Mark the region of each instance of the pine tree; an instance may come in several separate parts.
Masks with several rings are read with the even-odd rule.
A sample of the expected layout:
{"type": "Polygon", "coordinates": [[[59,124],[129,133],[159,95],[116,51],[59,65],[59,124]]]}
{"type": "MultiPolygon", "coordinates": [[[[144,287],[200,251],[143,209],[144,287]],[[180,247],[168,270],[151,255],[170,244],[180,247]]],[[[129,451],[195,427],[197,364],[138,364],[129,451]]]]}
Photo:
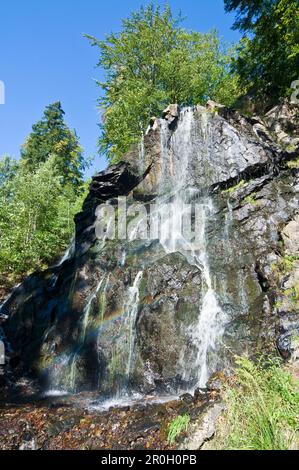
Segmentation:
{"type": "Polygon", "coordinates": [[[22,160],[26,167],[30,171],[35,171],[41,163],[45,162],[53,156],[59,175],[60,173],[63,185],[72,184],[78,191],[83,182],[83,171],[85,167],[81,147],[80,149],[78,138],[75,132],[69,129],[64,120],[64,113],[60,102],[56,102],[46,107],[43,117],[40,121],[33,125],[31,133],[22,148],[21,153],[22,160]]]}

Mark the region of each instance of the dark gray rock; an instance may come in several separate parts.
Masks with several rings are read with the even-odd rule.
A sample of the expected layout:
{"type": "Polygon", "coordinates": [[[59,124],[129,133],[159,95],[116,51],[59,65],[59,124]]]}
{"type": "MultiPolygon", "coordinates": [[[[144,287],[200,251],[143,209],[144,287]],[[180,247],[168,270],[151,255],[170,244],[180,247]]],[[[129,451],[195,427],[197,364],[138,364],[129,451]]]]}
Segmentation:
{"type": "Polygon", "coordinates": [[[167,194],[167,184],[173,177],[174,169],[186,158],[186,171],[191,191],[187,194],[191,202],[205,196],[211,199],[213,208],[205,226],[205,240],[212,286],[217,295],[217,301],[227,317],[223,336],[213,352],[212,373],[231,366],[233,355],[247,352],[253,355],[259,350],[275,351],[277,346],[285,358],[293,354],[292,340],[298,328],[298,311],[293,307],[285,312],[277,308],[277,301],[282,291],[295,287],[288,284],[294,273],[273,282],[273,266],[283,258],[285,251],[291,253],[297,237],[294,227],[298,217],[298,168],[288,166],[289,159],[294,161],[297,154],[278,147],[265,123],[256,118],[247,119],[235,111],[210,103],[210,110],[200,107],[184,110],[172,105],[164,114],[165,120],[154,120],[145,137],[142,148],[132,147],[125,160],[94,177],[81,213],[76,216],[76,236],[73,254],[60,265],[32,274],[14,291],[1,308],[4,331],[14,353],[15,367],[19,374],[26,372],[39,379],[44,388],[58,388],[73,391],[96,389],[103,395],[118,395],[132,390],[144,393],[173,393],[195,386],[197,381],[196,344],[189,339],[202,307],[207,286],[203,267],[179,253],[166,254],[158,240],[103,240],[96,236],[97,206],[108,202],[115,208],[118,196],[126,196],[129,205],[142,201],[149,207],[159,194],[167,194]],[[191,136],[187,143],[180,126],[185,126],[191,136]]]}

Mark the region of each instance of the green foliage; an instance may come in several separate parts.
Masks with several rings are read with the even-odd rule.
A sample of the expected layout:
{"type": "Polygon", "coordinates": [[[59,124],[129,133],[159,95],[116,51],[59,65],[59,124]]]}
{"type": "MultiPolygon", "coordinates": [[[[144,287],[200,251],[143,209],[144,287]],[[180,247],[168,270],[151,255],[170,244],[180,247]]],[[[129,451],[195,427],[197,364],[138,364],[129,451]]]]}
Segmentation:
{"type": "Polygon", "coordinates": [[[18,162],[14,159],[7,155],[3,155],[5,156],[0,157],[0,186],[1,186],[6,182],[10,180],[15,175],[18,168],[18,162]]]}
{"type": "Polygon", "coordinates": [[[59,101],[47,107],[42,119],[33,126],[32,131],[22,148],[20,162],[6,156],[0,158],[0,279],[1,287],[8,289],[25,275],[56,260],[66,248],[74,232],[74,215],[80,210],[86,191],[86,186],[83,180],[83,171],[88,165],[83,159],[76,134],[69,129],[64,121],[64,112],[59,101]]]}
{"type": "Polygon", "coordinates": [[[230,195],[234,193],[235,191],[244,186],[245,182],[246,181],[242,180],[234,186],[231,187],[223,191],[224,194],[228,194],[230,195]]]}
{"type": "Polygon", "coordinates": [[[286,274],[290,273],[293,269],[296,261],[298,261],[299,259],[298,255],[284,255],[276,262],[272,264],[271,269],[272,275],[273,273],[276,277],[282,274],[286,274]]]}
{"type": "Polygon", "coordinates": [[[76,189],[70,184],[64,183],[58,170],[55,157],[53,156],[37,166],[35,172],[28,171],[27,165],[22,162],[13,177],[0,186],[0,272],[12,280],[17,279],[19,275],[29,272],[50,262],[62,252],[67,246],[74,230],[74,224],[73,220],[74,214],[80,210],[84,193],[76,194],[76,189]]]}
{"type": "Polygon", "coordinates": [[[244,199],[245,203],[253,205],[257,205],[258,203],[258,202],[255,198],[256,194],[254,193],[253,193],[249,195],[244,199]]]}
{"type": "Polygon", "coordinates": [[[260,19],[261,15],[266,13],[273,5],[277,4],[278,0],[224,0],[225,8],[227,12],[237,11],[237,15],[236,20],[233,27],[242,31],[252,30],[258,20],[260,19]]]}
{"type": "Polygon", "coordinates": [[[276,297],[277,299],[274,305],[276,309],[284,309],[289,303],[289,307],[292,307],[296,309],[299,308],[299,281],[294,286],[289,288],[285,288],[282,279],[294,271],[299,259],[299,255],[291,255],[285,254],[276,262],[271,265],[271,272],[273,280],[276,286],[281,286],[276,289],[276,297]]]}
{"type": "Polygon", "coordinates": [[[295,262],[299,260],[299,256],[297,255],[285,255],[281,260],[281,265],[284,273],[287,273],[291,271],[294,267],[295,262]]]}
{"type": "Polygon", "coordinates": [[[235,450],[285,450],[291,448],[298,436],[299,398],[298,383],[292,377],[289,372],[284,369],[278,361],[261,361],[256,364],[243,357],[237,359],[238,368],[235,375],[227,386],[225,394],[225,400],[227,408],[221,446],[226,449],[235,450]]]}
{"type": "Polygon", "coordinates": [[[237,18],[235,26],[246,33],[240,43],[238,50],[238,56],[234,62],[234,70],[240,77],[240,82],[245,89],[253,91],[256,98],[268,98],[269,102],[291,94],[291,83],[298,78],[299,64],[299,7],[298,0],[255,0],[250,2],[243,0],[225,0],[227,11],[237,10],[237,18]]]}
{"type": "Polygon", "coordinates": [[[28,171],[35,171],[41,163],[46,162],[50,157],[54,158],[58,172],[61,176],[64,186],[69,184],[79,189],[83,181],[83,171],[85,166],[82,154],[82,149],[80,148],[76,134],[68,128],[64,121],[64,112],[59,101],[46,107],[43,118],[33,125],[31,133],[22,148],[21,155],[23,161],[28,171]]]}
{"type": "Polygon", "coordinates": [[[104,83],[98,83],[104,92],[99,101],[103,111],[102,135],[99,142],[101,152],[106,154],[110,160],[118,161],[132,144],[139,140],[147,125],[151,116],[160,114],[168,103],[177,103],[184,105],[203,103],[209,98],[228,104],[232,103],[238,94],[237,77],[230,72],[229,65],[233,51],[224,50],[215,31],[205,34],[185,30],[180,27],[181,18],[174,18],[169,7],[161,8],[152,4],[141,9],[122,22],[122,29],[118,34],[113,33],[101,41],[89,36],[90,42],[100,50],[99,66],[106,71],[106,79],[104,83]]]}
{"type": "Polygon", "coordinates": [[[168,442],[170,445],[174,443],[175,442],[177,437],[184,432],[187,432],[189,426],[190,420],[190,416],[187,414],[183,415],[180,415],[175,418],[170,424],[168,428],[168,434],[167,438],[168,442]]]}
{"type": "Polygon", "coordinates": [[[287,162],[287,166],[290,168],[295,168],[295,169],[299,168],[299,156],[297,159],[293,160],[287,162]]]}

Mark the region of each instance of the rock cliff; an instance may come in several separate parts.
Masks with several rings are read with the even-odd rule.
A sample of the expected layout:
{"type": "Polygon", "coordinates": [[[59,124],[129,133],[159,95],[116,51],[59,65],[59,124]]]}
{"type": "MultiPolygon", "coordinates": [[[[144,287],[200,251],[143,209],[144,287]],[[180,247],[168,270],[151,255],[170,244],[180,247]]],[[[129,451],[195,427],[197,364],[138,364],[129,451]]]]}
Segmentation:
{"type": "Polygon", "coordinates": [[[121,397],[125,394],[172,394],[202,386],[213,373],[232,366],[234,354],[265,352],[275,354],[278,350],[285,358],[295,360],[298,356],[299,314],[299,213],[298,194],[299,190],[298,139],[294,115],[298,111],[291,111],[292,123],[286,123],[286,105],[271,112],[264,118],[245,118],[238,113],[210,101],[207,106],[181,109],[176,105],[169,106],[160,119],[154,118],[140,145],[132,148],[123,161],[96,175],[93,179],[82,212],[76,216],[76,233],[73,245],[61,263],[42,272],[34,273],[12,292],[1,308],[4,321],[3,328],[9,350],[11,368],[20,374],[26,373],[38,378],[43,388],[69,391],[98,390],[101,396],[121,397]],[[114,223],[118,224],[121,218],[118,198],[125,196],[131,219],[138,203],[149,215],[151,208],[171,226],[168,236],[136,236],[136,228],[121,239],[105,234],[99,237],[98,226],[104,217],[99,210],[104,205],[112,207],[114,223]],[[196,242],[191,247],[188,238],[177,230],[189,204],[196,242]]]}

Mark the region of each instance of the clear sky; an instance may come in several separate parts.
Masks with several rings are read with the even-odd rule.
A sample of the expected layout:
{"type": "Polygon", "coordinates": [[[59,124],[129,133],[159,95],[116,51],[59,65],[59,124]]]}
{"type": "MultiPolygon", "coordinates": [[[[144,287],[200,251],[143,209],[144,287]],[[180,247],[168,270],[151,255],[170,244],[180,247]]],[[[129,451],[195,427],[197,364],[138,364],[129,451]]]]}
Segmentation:
{"type": "MultiPolygon", "coordinates": [[[[106,34],[120,29],[121,19],[137,8],[148,3],[146,0],[2,0],[0,10],[1,23],[0,30],[0,80],[6,84],[6,103],[0,106],[0,156],[6,153],[18,158],[20,147],[31,130],[31,125],[40,118],[46,105],[59,99],[66,113],[66,120],[70,127],[76,130],[86,156],[96,156],[93,167],[89,170],[89,174],[106,167],[105,159],[96,155],[96,147],[99,130],[99,113],[97,109],[97,99],[99,92],[94,80],[101,78],[101,71],[95,67],[98,57],[97,49],[91,47],[83,36],[84,32],[102,39],[106,34]]],[[[226,41],[233,42],[239,39],[238,33],[231,30],[234,15],[227,15],[224,11],[223,0],[169,0],[168,2],[176,14],[181,10],[186,19],[184,27],[204,32],[215,27],[226,41]]],[[[165,4],[164,0],[155,3],[165,4]]]]}

